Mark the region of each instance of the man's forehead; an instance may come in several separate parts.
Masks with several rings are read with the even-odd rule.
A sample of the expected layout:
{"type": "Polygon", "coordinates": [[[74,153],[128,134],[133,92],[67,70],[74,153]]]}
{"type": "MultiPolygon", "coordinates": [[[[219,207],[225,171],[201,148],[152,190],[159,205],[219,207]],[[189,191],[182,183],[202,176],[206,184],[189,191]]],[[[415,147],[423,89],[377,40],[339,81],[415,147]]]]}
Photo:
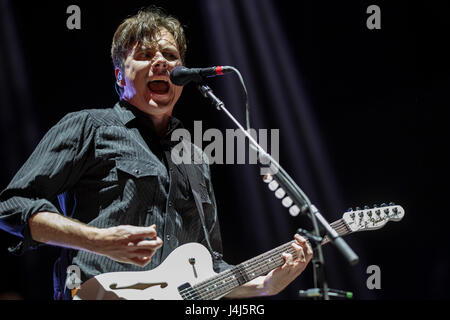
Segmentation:
{"type": "Polygon", "coordinates": [[[176,41],[175,40],[171,33],[166,30],[165,28],[154,33],[152,36],[145,39],[139,42],[134,44],[135,50],[135,51],[142,50],[151,49],[155,49],[159,47],[172,47],[177,50],[178,50],[176,41]]]}

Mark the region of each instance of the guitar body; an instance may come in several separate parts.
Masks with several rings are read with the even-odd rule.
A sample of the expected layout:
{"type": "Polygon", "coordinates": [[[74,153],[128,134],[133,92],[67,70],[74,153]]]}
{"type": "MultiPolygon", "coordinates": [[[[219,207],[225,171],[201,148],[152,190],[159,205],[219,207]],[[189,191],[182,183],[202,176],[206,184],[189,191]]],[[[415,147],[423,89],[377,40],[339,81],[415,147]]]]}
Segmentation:
{"type": "Polygon", "coordinates": [[[163,263],[156,268],[149,271],[127,272],[115,272],[100,274],[82,284],[74,297],[74,300],[117,300],[121,299],[130,300],[181,300],[183,299],[179,292],[179,287],[187,283],[193,285],[217,274],[213,269],[212,257],[209,252],[203,245],[196,243],[188,243],[177,248],[169,255],[163,263]]]}
{"type": "MultiPolygon", "coordinates": [[[[296,253],[292,246],[293,241],[289,242],[231,268],[218,274],[213,269],[212,257],[209,252],[203,245],[196,243],[189,243],[181,246],[174,250],[161,265],[151,271],[131,272],[114,272],[101,274],[85,282],[76,293],[73,300],[115,300],[119,299],[134,300],[174,300],[189,299],[206,300],[219,299],[235,288],[284,264],[282,256],[283,252],[291,253],[295,259],[296,253]]],[[[343,218],[331,224],[332,228],[341,236],[355,232],[379,229],[389,221],[400,221],[404,215],[403,207],[392,205],[357,210],[344,213],[343,218]]],[[[329,240],[325,237],[321,244],[326,244],[329,240]]]]}

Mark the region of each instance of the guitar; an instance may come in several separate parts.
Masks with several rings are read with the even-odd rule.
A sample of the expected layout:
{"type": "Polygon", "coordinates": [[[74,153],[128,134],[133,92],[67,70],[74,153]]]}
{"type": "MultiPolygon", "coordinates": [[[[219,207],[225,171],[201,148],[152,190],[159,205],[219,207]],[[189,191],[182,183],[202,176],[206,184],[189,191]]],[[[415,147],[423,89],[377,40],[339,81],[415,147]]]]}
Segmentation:
{"type": "MultiPolygon", "coordinates": [[[[290,253],[295,257],[295,251],[291,245],[295,240],[286,243],[220,273],[216,273],[213,269],[212,258],[207,248],[198,243],[189,243],[176,248],[161,265],[151,271],[125,272],[115,272],[100,274],[83,283],[75,295],[73,300],[113,300],[117,299],[136,300],[210,300],[219,299],[235,288],[262,275],[285,263],[281,255],[284,252],[290,253]]],[[[391,204],[385,206],[352,210],[344,213],[342,218],[330,224],[341,237],[355,232],[373,230],[381,228],[389,221],[400,221],[405,213],[401,206],[391,204]]],[[[325,245],[330,240],[325,236],[321,244],[325,245]]]]}

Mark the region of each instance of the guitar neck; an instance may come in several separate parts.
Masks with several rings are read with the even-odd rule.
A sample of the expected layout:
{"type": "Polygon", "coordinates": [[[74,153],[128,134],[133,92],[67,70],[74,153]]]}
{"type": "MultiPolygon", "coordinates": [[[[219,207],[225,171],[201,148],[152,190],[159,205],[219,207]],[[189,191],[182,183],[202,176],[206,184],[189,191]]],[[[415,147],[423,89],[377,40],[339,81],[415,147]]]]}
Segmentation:
{"type": "MultiPolygon", "coordinates": [[[[292,254],[295,260],[297,254],[292,246],[293,240],[235,266],[209,279],[195,285],[191,288],[195,291],[195,296],[202,300],[208,300],[220,297],[237,287],[267,273],[272,270],[284,264],[284,261],[281,255],[284,252],[292,254]]],[[[341,237],[352,232],[347,226],[343,219],[340,219],[330,224],[337,232],[341,237]]],[[[329,242],[329,239],[325,236],[321,244],[323,245],[329,242]]]]}

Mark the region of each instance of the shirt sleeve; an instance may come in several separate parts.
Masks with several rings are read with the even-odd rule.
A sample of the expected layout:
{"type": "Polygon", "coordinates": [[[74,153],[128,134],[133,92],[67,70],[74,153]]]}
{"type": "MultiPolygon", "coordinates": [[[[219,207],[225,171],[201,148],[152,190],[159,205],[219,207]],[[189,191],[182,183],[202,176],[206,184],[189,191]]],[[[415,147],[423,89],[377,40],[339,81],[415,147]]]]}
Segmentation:
{"type": "Polygon", "coordinates": [[[39,243],[33,240],[29,229],[28,220],[35,213],[45,211],[49,212],[60,213],[57,207],[52,203],[52,199],[56,199],[57,195],[68,189],[78,181],[87,166],[89,154],[93,150],[94,126],[88,112],[76,112],[67,115],[48,131],[29,158],[13,178],[7,187],[0,194],[0,229],[22,238],[18,245],[9,249],[12,254],[21,254],[28,249],[36,247],[39,243]]]}

